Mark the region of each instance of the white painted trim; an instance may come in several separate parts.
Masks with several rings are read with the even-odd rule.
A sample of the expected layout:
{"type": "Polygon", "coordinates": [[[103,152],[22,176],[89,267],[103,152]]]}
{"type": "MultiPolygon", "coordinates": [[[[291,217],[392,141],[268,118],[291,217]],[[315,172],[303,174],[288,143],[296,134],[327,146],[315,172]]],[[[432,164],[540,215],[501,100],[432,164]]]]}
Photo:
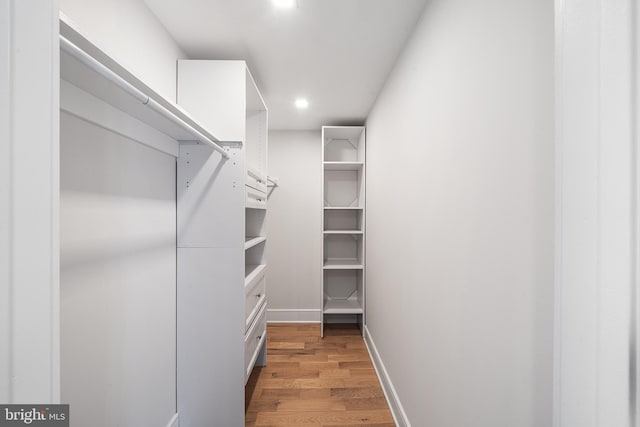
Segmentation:
{"type": "Polygon", "coordinates": [[[179,427],[180,423],[179,422],[179,413],[176,413],[170,420],[167,424],[166,427],[179,427]]]}
{"type": "Polygon", "coordinates": [[[631,425],[634,373],[632,369],[632,303],[636,264],[634,248],[638,210],[636,203],[637,180],[636,147],[637,110],[634,99],[637,82],[633,38],[637,37],[634,0],[622,0],[617,2],[556,0],[556,238],[554,370],[554,427],[627,427],[631,425]]]}
{"type": "Polygon", "coordinates": [[[60,110],[107,130],[144,145],[175,157],[179,156],[179,143],[165,134],[140,121],[70,83],[64,80],[60,80],[60,110]]]}
{"type": "Polygon", "coordinates": [[[2,139],[3,176],[0,183],[0,229],[8,234],[2,234],[3,245],[0,251],[0,264],[7,273],[0,283],[0,295],[3,299],[0,322],[0,340],[3,349],[0,355],[0,399],[5,403],[57,403],[60,399],[59,261],[59,90],[58,1],[20,0],[8,0],[0,8],[0,21],[3,25],[0,31],[0,58],[3,69],[0,73],[0,132],[2,139]]]}
{"type": "MultiPolygon", "coordinates": [[[[562,187],[556,183],[555,187],[554,202],[555,209],[554,216],[554,296],[554,335],[553,358],[553,406],[552,423],[553,427],[561,427],[562,399],[562,378],[561,371],[562,351],[561,329],[562,307],[562,283],[561,279],[562,251],[562,216],[560,207],[562,203],[562,187]]],[[[558,180],[562,175],[562,150],[559,142],[562,134],[560,124],[563,120],[562,105],[562,92],[558,89],[562,83],[561,77],[563,73],[562,48],[563,39],[562,35],[563,21],[562,10],[565,2],[559,0],[554,1],[554,84],[556,88],[554,92],[555,116],[556,122],[554,136],[556,142],[554,151],[555,159],[555,176],[558,180]]]]}
{"type": "Polygon", "coordinates": [[[322,314],[321,310],[317,309],[267,309],[267,323],[321,323],[322,314]]]}
{"type": "Polygon", "coordinates": [[[632,286],[631,292],[632,296],[631,305],[631,361],[632,365],[631,372],[631,421],[632,427],[640,427],[640,371],[640,281],[640,220],[637,215],[640,211],[640,79],[638,75],[640,71],[640,5],[634,1],[632,9],[633,13],[632,20],[632,31],[633,59],[631,76],[636,76],[633,82],[634,94],[632,106],[632,119],[635,120],[632,137],[634,141],[635,158],[633,159],[634,171],[633,183],[634,189],[633,197],[635,197],[634,204],[635,212],[633,225],[634,243],[633,250],[634,252],[632,286]]]}
{"type": "MultiPolygon", "coordinates": [[[[11,144],[3,143],[11,139],[11,74],[10,70],[11,56],[11,2],[1,2],[0,7],[0,69],[0,141],[4,141],[0,145],[0,211],[0,243],[0,284],[0,338],[5,343],[10,342],[11,332],[11,237],[11,169],[11,144]]],[[[0,402],[9,402],[11,393],[10,381],[11,375],[11,356],[10,345],[0,345],[0,402]]]]}
{"type": "Polygon", "coordinates": [[[402,405],[395,389],[376,347],[372,337],[366,325],[364,325],[364,341],[374,365],[375,370],[381,385],[395,422],[398,427],[411,427],[411,424],[407,415],[402,405]]]}

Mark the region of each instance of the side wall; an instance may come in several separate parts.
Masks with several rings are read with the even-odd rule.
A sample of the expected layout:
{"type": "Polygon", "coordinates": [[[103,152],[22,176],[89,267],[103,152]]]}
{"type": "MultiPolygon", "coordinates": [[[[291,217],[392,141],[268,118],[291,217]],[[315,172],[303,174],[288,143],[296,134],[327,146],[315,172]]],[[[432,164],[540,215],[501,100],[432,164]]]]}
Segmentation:
{"type": "Polygon", "coordinates": [[[146,84],[166,98],[174,102],[176,98],[176,59],[187,58],[184,53],[142,0],[60,0],[60,10],[69,17],[82,33],[146,84]]]}
{"type": "Polygon", "coordinates": [[[321,136],[319,131],[273,131],[269,133],[269,175],[280,179],[280,186],[273,190],[268,202],[268,249],[269,269],[267,277],[267,293],[269,300],[268,321],[321,321],[320,300],[322,243],[321,230],[321,136]]]}
{"type": "Polygon", "coordinates": [[[381,93],[367,121],[367,328],[399,401],[398,415],[401,425],[452,427],[460,426],[497,427],[548,427],[552,419],[553,255],[554,200],[553,97],[553,3],[534,0],[433,0],[428,4],[418,26],[381,93]]]}
{"type": "MultiPolygon", "coordinates": [[[[99,421],[105,425],[166,425],[176,412],[176,312],[176,244],[175,159],[68,116],[63,116],[61,150],[61,270],[62,400],[72,404],[74,421],[85,426],[99,421]]],[[[60,9],[81,32],[146,84],[171,101],[176,100],[176,60],[186,57],[142,0],[60,0],[60,9]]]]}
{"type": "Polygon", "coordinates": [[[62,401],[72,406],[74,424],[96,426],[165,426],[176,412],[176,249],[175,158],[63,113],[61,117],[61,188],[60,205],[61,227],[61,365],[62,401]]]}

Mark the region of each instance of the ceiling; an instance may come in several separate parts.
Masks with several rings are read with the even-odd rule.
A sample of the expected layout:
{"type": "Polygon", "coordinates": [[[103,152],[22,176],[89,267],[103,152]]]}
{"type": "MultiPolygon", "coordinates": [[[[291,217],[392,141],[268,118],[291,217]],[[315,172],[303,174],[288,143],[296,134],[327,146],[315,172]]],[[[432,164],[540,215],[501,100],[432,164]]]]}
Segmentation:
{"type": "Polygon", "coordinates": [[[269,0],[144,0],[148,6],[191,59],[245,59],[268,105],[270,129],[318,129],[323,125],[362,124],[422,10],[426,0],[298,0],[294,9],[276,9],[269,0]],[[310,108],[299,111],[294,104],[295,98],[308,98],[310,108]]]}

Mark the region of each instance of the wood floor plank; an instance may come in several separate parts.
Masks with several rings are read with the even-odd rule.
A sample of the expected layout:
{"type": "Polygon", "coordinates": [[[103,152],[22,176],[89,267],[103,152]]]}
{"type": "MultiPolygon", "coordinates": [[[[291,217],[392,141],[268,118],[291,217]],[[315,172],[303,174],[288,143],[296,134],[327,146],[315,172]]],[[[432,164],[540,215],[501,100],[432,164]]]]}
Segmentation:
{"type": "Polygon", "coordinates": [[[356,398],[344,399],[343,402],[346,410],[355,410],[378,409],[383,409],[388,408],[386,400],[384,397],[376,397],[374,398],[356,398]]]}
{"type": "MultiPolygon", "coordinates": [[[[396,427],[396,424],[393,422],[389,423],[384,423],[366,424],[362,424],[357,427],[396,427]]],[[[323,424],[322,427],[351,427],[354,425],[350,424],[323,424]]]]}
{"type": "Polygon", "coordinates": [[[343,411],[284,412],[259,412],[256,417],[255,426],[319,426],[323,426],[329,424],[337,424],[353,426],[360,426],[375,423],[386,423],[393,422],[393,419],[388,410],[343,411]]]}
{"type": "Polygon", "coordinates": [[[371,361],[367,361],[353,361],[341,362],[337,362],[340,368],[347,368],[351,369],[358,368],[369,368],[373,369],[373,365],[371,361]]]}
{"type": "Polygon", "coordinates": [[[319,378],[347,378],[351,377],[351,370],[349,369],[342,369],[338,368],[336,369],[324,369],[319,371],[319,378]]]}
{"type": "Polygon", "coordinates": [[[381,388],[377,387],[354,387],[350,388],[337,388],[331,389],[331,396],[335,398],[365,398],[384,397],[384,394],[381,388]]]}
{"type": "Polygon", "coordinates": [[[320,337],[319,324],[268,324],[267,366],[254,370],[247,384],[245,405],[246,417],[245,427],[284,427],[288,426],[351,427],[359,426],[384,427],[394,426],[392,417],[359,329],[354,325],[325,325],[325,338],[320,337]]]}
{"type": "Polygon", "coordinates": [[[329,411],[346,411],[345,401],[328,399],[299,399],[297,400],[280,400],[277,409],[280,412],[286,411],[291,412],[306,412],[329,411]]]}
{"type": "Polygon", "coordinates": [[[306,370],[298,369],[296,370],[288,369],[285,370],[280,370],[274,371],[270,373],[272,379],[273,378],[290,379],[303,378],[307,379],[312,378],[320,378],[320,370],[306,370]]]}

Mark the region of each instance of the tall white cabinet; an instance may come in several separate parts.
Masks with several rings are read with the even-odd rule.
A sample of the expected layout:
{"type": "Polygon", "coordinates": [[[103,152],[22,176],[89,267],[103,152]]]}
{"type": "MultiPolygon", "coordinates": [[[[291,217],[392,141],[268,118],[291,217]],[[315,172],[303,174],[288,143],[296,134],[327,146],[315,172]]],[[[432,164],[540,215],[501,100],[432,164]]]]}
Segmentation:
{"type": "Polygon", "coordinates": [[[322,219],[323,248],[322,271],[322,321],[321,334],[324,335],[324,324],[332,322],[358,322],[362,326],[364,321],[365,297],[365,185],[365,128],[358,126],[324,126],[322,130],[322,192],[323,196],[322,219]]]}
{"type": "Polygon", "coordinates": [[[202,143],[182,143],[177,165],[178,270],[177,319],[177,396],[181,427],[195,427],[210,425],[232,427],[244,425],[244,387],[254,364],[264,364],[266,360],[266,296],[265,292],[267,239],[266,232],[267,166],[267,108],[244,61],[218,61],[180,60],[178,64],[178,85],[177,102],[208,128],[216,130],[216,134],[230,157],[227,161],[202,143]]]}

